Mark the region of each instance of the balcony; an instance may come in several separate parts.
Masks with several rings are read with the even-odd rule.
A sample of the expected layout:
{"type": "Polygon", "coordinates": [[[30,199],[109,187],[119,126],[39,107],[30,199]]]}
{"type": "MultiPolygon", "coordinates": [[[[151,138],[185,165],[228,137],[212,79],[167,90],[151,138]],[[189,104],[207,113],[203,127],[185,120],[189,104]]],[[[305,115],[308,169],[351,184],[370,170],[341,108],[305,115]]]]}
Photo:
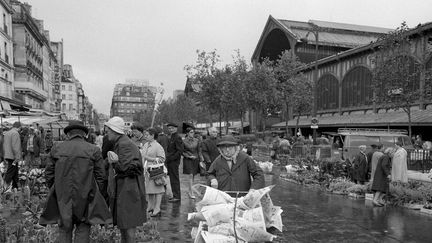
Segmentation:
{"type": "Polygon", "coordinates": [[[41,87],[39,87],[33,83],[32,82],[22,81],[15,81],[15,91],[22,93],[24,93],[42,101],[46,101],[48,98],[48,92],[43,90],[41,87]]]}

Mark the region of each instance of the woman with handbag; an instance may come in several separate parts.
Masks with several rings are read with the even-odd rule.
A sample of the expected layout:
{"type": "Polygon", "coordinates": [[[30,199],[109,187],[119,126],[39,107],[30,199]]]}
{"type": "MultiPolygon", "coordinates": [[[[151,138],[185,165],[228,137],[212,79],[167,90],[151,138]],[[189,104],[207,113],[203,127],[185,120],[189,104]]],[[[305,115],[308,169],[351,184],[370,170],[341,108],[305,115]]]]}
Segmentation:
{"type": "Polygon", "coordinates": [[[186,130],[186,135],[184,140],[183,165],[183,174],[189,175],[189,181],[188,179],[189,185],[188,184],[189,192],[189,197],[194,200],[195,196],[192,193],[192,188],[194,180],[196,174],[200,173],[200,162],[204,161],[201,150],[201,143],[198,139],[194,137],[194,132],[193,128],[189,127],[186,130]]]}
{"type": "Polygon", "coordinates": [[[166,181],[165,177],[166,177],[167,170],[164,164],[165,158],[165,154],[163,148],[156,140],[158,136],[157,131],[153,128],[149,128],[142,133],[147,142],[143,146],[141,150],[144,165],[145,173],[144,172],[146,192],[148,196],[148,205],[147,210],[151,217],[160,216],[161,213],[160,208],[162,196],[165,192],[164,186],[166,181]]]}

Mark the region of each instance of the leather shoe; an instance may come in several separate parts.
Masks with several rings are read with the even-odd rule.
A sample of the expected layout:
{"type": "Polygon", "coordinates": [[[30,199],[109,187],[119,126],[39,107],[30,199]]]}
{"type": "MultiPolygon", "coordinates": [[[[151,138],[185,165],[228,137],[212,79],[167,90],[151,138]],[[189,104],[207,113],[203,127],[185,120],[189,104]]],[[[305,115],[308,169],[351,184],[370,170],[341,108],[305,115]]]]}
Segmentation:
{"type": "Polygon", "coordinates": [[[180,202],[180,199],[174,198],[172,198],[168,200],[168,202],[175,203],[176,202],[180,202]]]}

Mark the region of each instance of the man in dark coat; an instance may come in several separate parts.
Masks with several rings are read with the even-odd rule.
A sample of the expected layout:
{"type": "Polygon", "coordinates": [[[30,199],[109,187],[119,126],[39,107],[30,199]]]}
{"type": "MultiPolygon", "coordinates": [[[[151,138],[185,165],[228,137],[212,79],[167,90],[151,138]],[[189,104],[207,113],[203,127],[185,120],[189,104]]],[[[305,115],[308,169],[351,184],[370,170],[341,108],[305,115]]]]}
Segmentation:
{"type": "Polygon", "coordinates": [[[228,135],[223,137],[217,145],[220,151],[221,156],[217,157],[215,161],[211,164],[209,171],[209,177],[211,186],[223,191],[248,191],[251,189],[259,189],[265,187],[265,181],[263,172],[247,154],[240,150],[239,144],[233,136],[228,135]]]}
{"type": "Polygon", "coordinates": [[[362,186],[367,179],[368,165],[368,159],[366,153],[366,145],[360,145],[359,148],[359,152],[355,157],[353,161],[353,181],[356,183],[362,184],[362,186]]]}
{"type": "Polygon", "coordinates": [[[181,156],[184,150],[184,145],[182,139],[177,132],[177,125],[173,123],[168,123],[167,126],[169,131],[171,135],[169,141],[168,147],[167,148],[167,152],[166,161],[168,173],[170,180],[173,195],[174,196],[167,201],[171,202],[178,202],[181,200],[180,183],[179,172],[179,168],[181,156]]]}
{"type": "Polygon", "coordinates": [[[376,167],[372,184],[371,188],[373,192],[375,192],[373,200],[373,205],[378,206],[383,206],[384,204],[383,198],[385,194],[389,191],[389,182],[391,179],[391,160],[390,155],[394,148],[387,148],[384,153],[379,159],[376,167]]]}
{"type": "Polygon", "coordinates": [[[217,129],[213,127],[208,128],[209,137],[205,139],[202,143],[202,154],[206,165],[206,169],[207,171],[210,167],[211,163],[220,155],[219,151],[217,147],[217,129]]]}
{"type": "Polygon", "coordinates": [[[44,225],[49,224],[59,224],[59,242],[72,242],[72,233],[75,225],[75,242],[90,242],[90,225],[95,224],[108,224],[113,223],[109,209],[102,196],[99,190],[101,188],[105,175],[101,153],[97,146],[91,145],[85,141],[86,134],[89,130],[79,121],[71,121],[68,126],[64,129],[64,133],[68,135],[69,140],[53,146],[49,155],[45,172],[47,184],[50,188],[50,192],[47,200],[47,204],[40,218],[40,224],[44,225]]]}
{"type": "Polygon", "coordinates": [[[110,196],[110,207],[112,211],[114,225],[117,225],[121,232],[122,242],[135,242],[135,237],[136,227],[141,225],[147,221],[147,205],[143,172],[143,166],[141,154],[138,148],[131,139],[124,134],[124,120],[119,117],[112,117],[109,121],[104,124],[107,132],[108,140],[114,142],[113,151],[108,151],[108,161],[116,173],[115,178],[109,178],[109,192],[113,192],[110,196]]]}

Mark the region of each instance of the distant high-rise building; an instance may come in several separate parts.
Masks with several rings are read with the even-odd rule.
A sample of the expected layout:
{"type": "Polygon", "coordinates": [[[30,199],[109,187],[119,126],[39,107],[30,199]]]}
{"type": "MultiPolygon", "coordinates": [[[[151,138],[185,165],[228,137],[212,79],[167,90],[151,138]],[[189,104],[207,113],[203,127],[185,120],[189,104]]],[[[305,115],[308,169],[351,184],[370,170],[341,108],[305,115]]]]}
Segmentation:
{"type": "Polygon", "coordinates": [[[123,118],[125,122],[130,123],[134,121],[140,121],[143,117],[147,116],[147,117],[151,116],[155,103],[156,87],[150,86],[148,80],[135,80],[130,79],[123,83],[116,84],[114,89],[110,113],[111,113],[111,116],[119,116],[123,118]]]}

